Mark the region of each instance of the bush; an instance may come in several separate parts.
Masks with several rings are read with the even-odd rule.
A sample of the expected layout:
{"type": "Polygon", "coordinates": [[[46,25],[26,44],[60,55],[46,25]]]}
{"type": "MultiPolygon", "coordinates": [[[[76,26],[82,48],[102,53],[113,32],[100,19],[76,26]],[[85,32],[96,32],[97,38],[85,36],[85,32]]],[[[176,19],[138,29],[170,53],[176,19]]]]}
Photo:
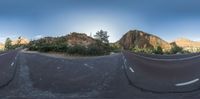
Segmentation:
{"type": "Polygon", "coordinates": [[[53,51],[58,52],[67,52],[68,48],[67,44],[66,44],[62,43],[64,44],[54,45],[53,50],[53,51]]]}
{"type": "Polygon", "coordinates": [[[62,52],[73,55],[102,55],[110,53],[111,49],[112,50],[109,44],[110,43],[103,43],[102,41],[98,40],[95,41],[97,42],[88,46],[74,45],[76,46],[68,46],[68,45],[65,38],[64,37],[60,38],[55,38],[47,37],[45,38],[31,41],[27,47],[30,48],[28,49],[33,51],[50,52],[62,52]]]}
{"type": "Polygon", "coordinates": [[[183,53],[183,48],[176,45],[175,45],[171,48],[170,53],[173,54],[177,54],[179,51],[179,53],[183,53]]]}
{"type": "Polygon", "coordinates": [[[96,45],[90,45],[87,49],[87,54],[90,55],[100,55],[105,54],[105,53],[104,49],[96,45]]]}
{"type": "Polygon", "coordinates": [[[154,50],[153,48],[140,48],[136,46],[137,47],[134,47],[130,50],[137,53],[143,53],[152,54],[154,50]]]}
{"type": "Polygon", "coordinates": [[[86,55],[86,48],[84,46],[76,45],[72,47],[70,47],[68,48],[67,53],[70,54],[82,55],[86,55]]]}
{"type": "Polygon", "coordinates": [[[161,47],[159,46],[157,46],[157,48],[153,50],[153,53],[158,54],[163,54],[163,51],[161,47]]]}

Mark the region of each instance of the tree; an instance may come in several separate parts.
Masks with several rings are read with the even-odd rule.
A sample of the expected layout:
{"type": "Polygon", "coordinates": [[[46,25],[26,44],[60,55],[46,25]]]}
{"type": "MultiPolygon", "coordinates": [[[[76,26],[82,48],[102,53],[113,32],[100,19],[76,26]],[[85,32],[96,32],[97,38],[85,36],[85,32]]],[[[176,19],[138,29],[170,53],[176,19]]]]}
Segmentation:
{"type": "Polygon", "coordinates": [[[12,43],[11,45],[12,41],[10,38],[7,38],[5,42],[5,49],[7,49],[8,50],[12,48],[12,43]]]}
{"type": "Polygon", "coordinates": [[[95,36],[94,34],[94,37],[104,43],[107,43],[108,45],[109,41],[108,39],[109,37],[107,33],[109,32],[101,30],[97,32],[95,36]]]}
{"type": "Polygon", "coordinates": [[[163,51],[161,46],[157,46],[157,48],[155,49],[153,49],[153,53],[158,54],[163,54],[163,51]]]}
{"type": "Polygon", "coordinates": [[[22,40],[22,39],[21,35],[19,38],[18,36],[17,45],[20,45],[22,40]]]}
{"type": "Polygon", "coordinates": [[[183,52],[183,48],[176,45],[175,45],[171,48],[170,53],[173,54],[177,54],[178,52],[182,53],[183,52]]]}

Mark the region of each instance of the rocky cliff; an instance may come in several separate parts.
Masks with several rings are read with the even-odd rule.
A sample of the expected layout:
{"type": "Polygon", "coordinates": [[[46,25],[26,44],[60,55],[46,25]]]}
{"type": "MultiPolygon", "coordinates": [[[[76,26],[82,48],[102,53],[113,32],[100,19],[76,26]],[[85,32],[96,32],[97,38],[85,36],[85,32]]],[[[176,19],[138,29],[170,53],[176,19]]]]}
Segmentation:
{"type": "Polygon", "coordinates": [[[88,47],[87,46],[89,45],[97,43],[96,42],[96,40],[89,36],[88,36],[84,33],[80,33],[72,32],[74,33],[70,33],[70,34],[66,36],[66,40],[69,46],[80,45],[88,47]]]}
{"type": "Polygon", "coordinates": [[[194,41],[184,38],[180,38],[171,43],[174,43],[178,46],[184,48],[182,49],[187,50],[191,52],[195,52],[199,50],[200,50],[200,42],[194,41]]]}
{"type": "Polygon", "coordinates": [[[146,33],[142,31],[136,30],[132,30],[128,32],[117,42],[117,43],[125,49],[130,49],[137,46],[137,47],[142,48],[157,48],[155,47],[160,46],[163,50],[167,51],[171,49],[171,45],[169,43],[154,35],[146,33]]]}

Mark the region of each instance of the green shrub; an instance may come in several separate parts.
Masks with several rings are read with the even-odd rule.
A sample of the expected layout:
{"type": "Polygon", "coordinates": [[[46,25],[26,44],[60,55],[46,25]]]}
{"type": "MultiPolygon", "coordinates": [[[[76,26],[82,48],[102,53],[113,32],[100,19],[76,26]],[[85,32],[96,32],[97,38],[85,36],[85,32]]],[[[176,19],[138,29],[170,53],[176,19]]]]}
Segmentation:
{"type": "Polygon", "coordinates": [[[170,53],[172,54],[183,53],[183,48],[176,45],[175,45],[171,48],[170,53]]]}
{"type": "Polygon", "coordinates": [[[90,55],[100,55],[105,54],[105,53],[104,49],[99,46],[95,45],[90,45],[87,49],[87,54],[90,55]]]}
{"type": "Polygon", "coordinates": [[[76,46],[70,47],[68,48],[67,53],[70,54],[82,55],[86,55],[86,48],[84,46],[78,45],[74,45],[76,46]]]}
{"type": "Polygon", "coordinates": [[[157,46],[157,48],[153,50],[153,53],[158,54],[163,54],[163,51],[161,47],[159,46],[157,46]]]}

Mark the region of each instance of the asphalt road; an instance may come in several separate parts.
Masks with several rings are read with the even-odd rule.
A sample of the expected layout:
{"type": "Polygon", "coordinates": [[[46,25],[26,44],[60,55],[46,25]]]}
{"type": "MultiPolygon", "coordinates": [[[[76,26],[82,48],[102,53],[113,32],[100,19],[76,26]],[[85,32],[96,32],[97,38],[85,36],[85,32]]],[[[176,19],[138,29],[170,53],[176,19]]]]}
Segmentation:
{"type": "Polygon", "coordinates": [[[71,98],[98,99],[106,98],[119,99],[184,99],[196,99],[200,98],[199,83],[199,67],[200,57],[196,54],[192,55],[176,56],[177,58],[167,58],[148,57],[143,55],[126,52],[105,56],[86,58],[79,58],[75,59],[61,58],[50,57],[42,54],[24,51],[11,51],[9,52],[1,53],[0,56],[0,82],[1,86],[0,89],[0,98],[3,99],[67,99],[71,98]]]}
{"type": "Polygon", "coordinates": [[[0,88],[5,86],[9,84],[12,80],[14,78],[15,72],[15,65],[17,57],[17,54],[18,50],[14,51],[12,51],[0,53],[0,88]]]}
{"type": "Polygon", "coordinates": [[[127,71],[128,76],[131,81],[135,86],[143,89],[146,90],[157,92],[173,92],[171,93],[178,92],[176,93],[183,92],[188,92],[197,90],[200,88],[200,84],[199,80],[200,74],[199,69],[200,71],[200,56],[199,54],[189,55],[180,55],[172,56],[176,57],[180,57],[179,58],[169,59],[169,55],[165,60],[163,55],[162,59],[143,56],[128,52],[123,52],[124,58],[124,63],[126,67],[130,71],[127,71]]]}

